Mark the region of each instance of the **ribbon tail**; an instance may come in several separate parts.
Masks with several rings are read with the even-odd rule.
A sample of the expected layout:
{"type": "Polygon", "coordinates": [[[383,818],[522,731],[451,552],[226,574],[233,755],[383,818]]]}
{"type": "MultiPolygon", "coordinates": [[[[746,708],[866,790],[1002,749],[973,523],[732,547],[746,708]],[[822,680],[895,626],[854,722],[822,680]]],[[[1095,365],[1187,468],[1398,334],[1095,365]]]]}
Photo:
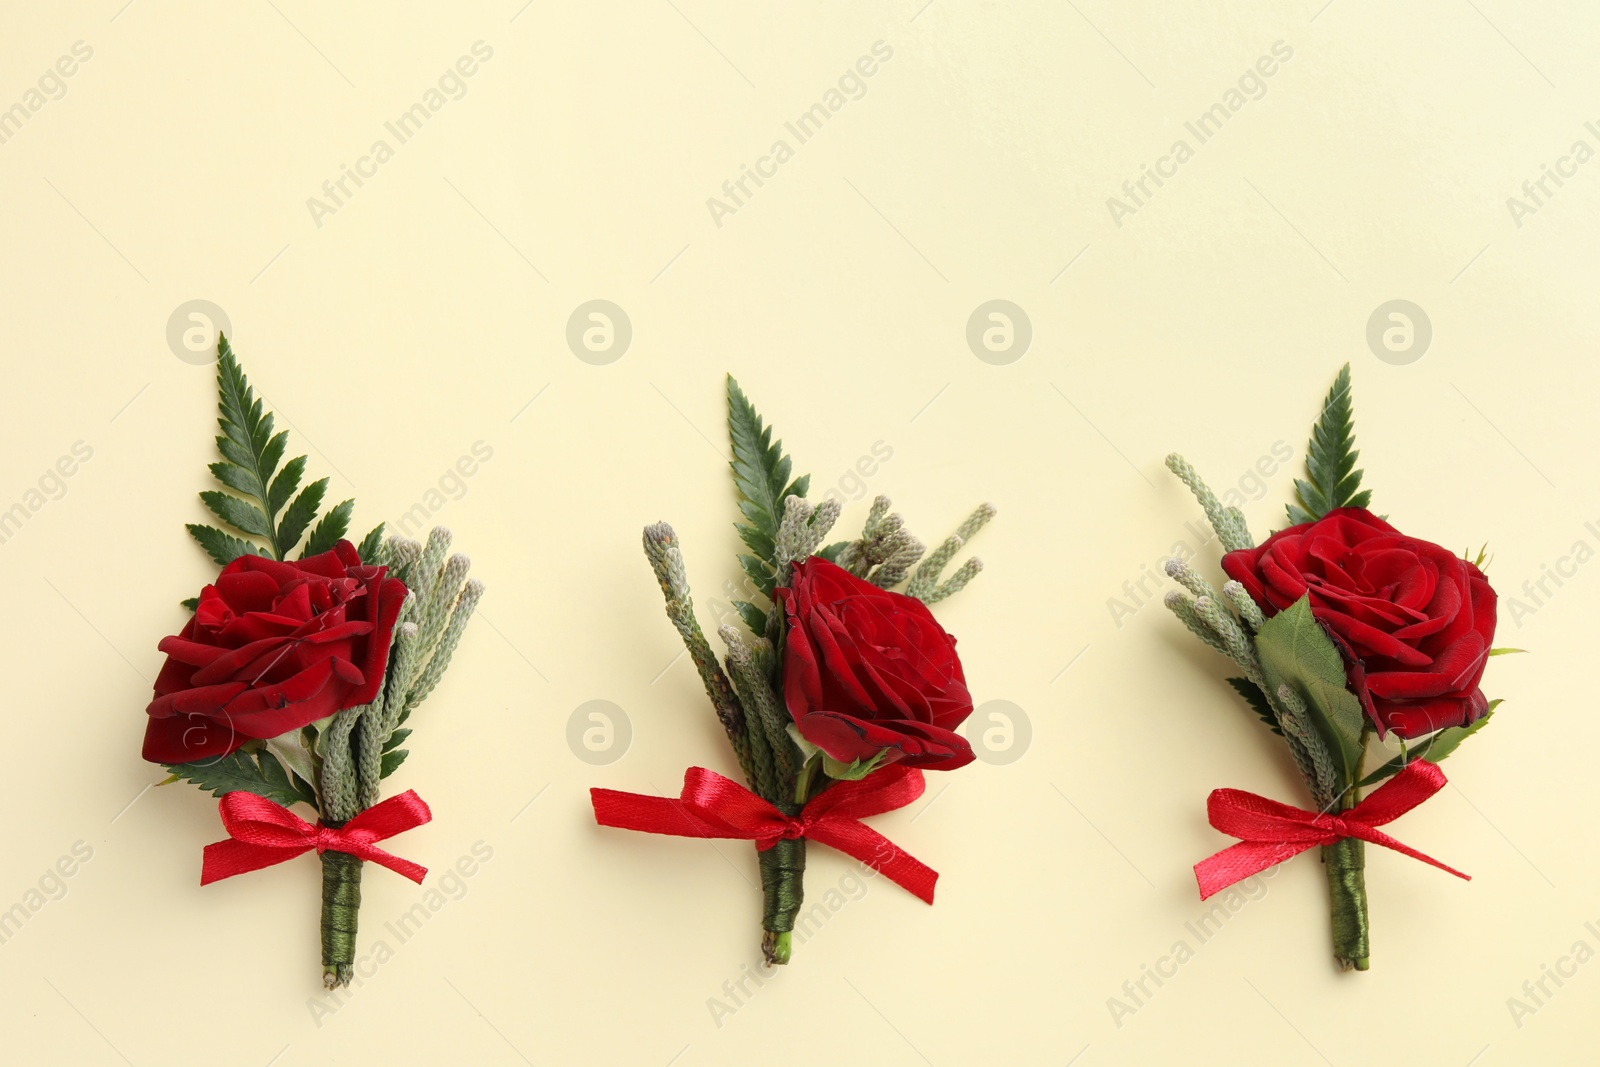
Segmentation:
{"type": "Polygon", "coordinates": [[[203,851],[201,882],[202,886],[231,877],[263,869],[286,861],[311,850],[314,846],[310,841],[294,846],[269,846],[249,843],[232,838],[206,845],[203,851]]]}
{"type": "Polygon", "coordinates": [[[902,849],[877,831],[858,821],[850,820],[841,824],[825,821],[806,826],[805,837],[827,845],[873,868],[926,903],[932,905],[938,873],[902,849]]]}
{"type": "MultiPolygon", "coordinates": [[[[375,863],[407,878],[420,885],[427,874],[427,868],[417,863],[394,855],[380,848],[370,845],[366,845],[349,853],[361,859],[375,863]]],[[[331,851],[343,851],[338,848],[331,851]]]]}
{"type": "Polygon", "coordinates": [[[1352,835],[1368,842],[1388,848],[1407,856],[1421,861],[1444,871],[1464,880],[1472,880],[1470,876],[1408,846],[1384,832],[1371,827],[1358,826],[1352,828],[1352,835]]]}
{"type": "Polygon", "coordinates": [[[1194,865],[1200,896],[1204,900],[1244,879],[1276,865],[1314,846],[1317,842],[1286,842],[1241,841],[1194,865]]]}

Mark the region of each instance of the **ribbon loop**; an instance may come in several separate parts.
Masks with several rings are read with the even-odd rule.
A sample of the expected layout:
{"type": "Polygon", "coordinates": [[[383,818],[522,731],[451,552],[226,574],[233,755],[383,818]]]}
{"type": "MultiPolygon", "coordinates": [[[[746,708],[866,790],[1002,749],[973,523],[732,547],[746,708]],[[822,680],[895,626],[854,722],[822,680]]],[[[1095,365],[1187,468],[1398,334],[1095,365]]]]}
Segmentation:
{"type": "Polygon", "coordinates": [[[689,768],[679,798],[657,797],[593,787],[590,795],[598,825],[673,836],[752,840],[764,852],[781,840],[804,837],[835,848],[878,871],[931,905],[938,874],[859,820],[908,805],[926,789],[920,770],[891,766],[854,782],[838,782],[814,798],[795,816],[788,815],[735,781],[702,767],[689,768]]]}
{"type": "Polygon", "coordinates": [[[1307,811],[1238,789],[1217,789],[1208,796],[1208,818],[1213,827],[1241,840],[1194,866],[1202,899],[1311,848],[1354,837],[1429,864],[1468,881],[1470,877],[1406,845],[1377,828],[1400,817],[1442,789],[1447,780],[1435,764],[1416,759],[1354,807],[1336,814],[1307,811]]]}
{"type": "Polygon", "coordinates": [[[428,869],[377,847],[375,843],[431,821],[431,810],[412,789],[368,808],[341,827],[309,824],[280,804],[250,792],[238,791],[223,795],[218,810],[229,839],[205,846],[201,885],[283,863],[313,849],[320,855],[327,851],[343,852],[383,866],[421,884],[428,869]]]}

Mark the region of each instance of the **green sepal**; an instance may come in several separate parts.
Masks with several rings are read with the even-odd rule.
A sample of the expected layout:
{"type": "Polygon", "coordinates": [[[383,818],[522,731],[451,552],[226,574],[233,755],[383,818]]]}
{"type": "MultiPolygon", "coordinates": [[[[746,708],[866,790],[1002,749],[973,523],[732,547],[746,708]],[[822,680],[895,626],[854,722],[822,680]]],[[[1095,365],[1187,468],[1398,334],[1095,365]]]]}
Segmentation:
{"type": "Polygon", "coordinates": [[[1313,616],[1308,595],[1265,621],[1254,642],[1266,680],[1274,693],[1285,684],[1304,700],[1314,727],[1319,731],[1340,768],[1340,782],[1347,785],[1359,777],[1366,719],[1359,699],[1348,690],[1345,662],[1332,640],[1313,616]]]}
{"type": "Polygon", "coordinates": [[[180,602],[180,606],[192,612],[197,610],[199,599],[198,597],[190,597],[180,602]]]}
{"type": "Polygon", "coordinates": [[[1502,699],[1490,701],[1483,717],[1464,727],[1449,727],[1430,735],[1419,744],[1391,759],[1361,780],[1360,785],[1365,787],[1396,774],[1409,763],[1421,759],[1437,764],[1452,753],[1469,737],[1486,725],[1502,699]]]}
{"type": "Polygon", "coordinates": [[[1282,731],[1277,721],[1276,713],[1259,686],[1245,677],[1231,677],[1226,680],[1239,694],[1247,704],[1276,735],[1283,736],[1282,731]]]}
{"type": "Polygon", "coordinates": [[[1353,410],[1351,398],[1350,364],[1342,367],[1325,399],[1308,444],[1306,461],[1307,479],[1296,479],[1294,484],[1299,503],[1287,505],[1288,519],[1295,525],[1316,521],[1335,509],[1343,507],[1366,507],[1370,500],[1370,490],[1358,491],[1363,473],[1354,466],[1360,453],[1354,448],[1353,410]]]}
{"type": "Polygon", "coordinates": [[[856,781],[865,777],[882,764],[889,750],[884,749],[877,752],[867,760],[858,759],[848,764],[843,763],[822,752],[822,770],[831,779],[841,781],[856,781]]]}

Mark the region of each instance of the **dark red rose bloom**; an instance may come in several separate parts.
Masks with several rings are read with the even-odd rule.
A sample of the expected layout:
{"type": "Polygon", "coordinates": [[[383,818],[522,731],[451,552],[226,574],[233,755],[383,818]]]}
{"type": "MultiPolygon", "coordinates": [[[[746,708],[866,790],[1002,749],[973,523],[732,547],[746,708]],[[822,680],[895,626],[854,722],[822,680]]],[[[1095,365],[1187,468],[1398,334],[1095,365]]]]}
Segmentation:
{"type": "Polygon", "coordinates": [[[974,710],[952,637],[944,631],[920,600],[877,587],[826,560],[816,557],[794,564],[790,587],[774,591],[787,621],[783,677],[785,702],[802,736],[836,760],[847,763],[887,750],[886,762],[943,770],[960,768],[974,759],[968,740],[954,731],[974,710]]]}
{"type": "Polygon", "coordinates": [[[1382,736],[1390,729],[1409,740],[1441,728],[1466,725],[1482,717],[1488,704],[1479,687],[1496,625],[1496,595],[1477,566],[1436,544],[1405,536],[1363,508],[1341,508],[1316,521],[1278,531],[1259,547],[1227,553],[1222,562],[1227,575],[1241,583],[1269,617],[1309,594],[1313,616],[1329,631],[1345,656],[1352,690],[1359,696],[1382,736]]]}
{"type": "Polygon", "coordinates": [[[142,757],[151,762],[173,764],[226,755],[253,738],[269,739],[345,709],[372,701],[384,677],[393,629],[407,591],[400,580],[386,576],[386,567],[362,565],[355,548],[342,539],[329,552],[287,563],[250,555],[233,560],[200,595],[197,611],[178,636],[164,638],[158,647],[169,656],[155,683],[142,757]]]}

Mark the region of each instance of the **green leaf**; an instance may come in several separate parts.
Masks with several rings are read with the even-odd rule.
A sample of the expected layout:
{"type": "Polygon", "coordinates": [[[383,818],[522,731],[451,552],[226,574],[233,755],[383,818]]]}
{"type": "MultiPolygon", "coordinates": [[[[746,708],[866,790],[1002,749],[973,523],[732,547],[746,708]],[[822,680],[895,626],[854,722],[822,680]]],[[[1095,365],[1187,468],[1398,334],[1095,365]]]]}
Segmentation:
{"type": "Polygon", "coordinates": [[[348,531],[350,518],[354,507],[354,499],[349,499],[342,502],[327,512],[312,531],[302,552],[302,558],[315,555],[330,550],[348,531]]]}
{"type": "Polygon", "coordinates": [[[381,759],[380,778],[388,777],[402,764],[409,755],[409,751],[404,749],[396,749],[383,753],[381,759]]]}
{"type": "Polygon", "coordinates": [[[375,561],[382,545],[384,528],[385,524],[381,523],[368,533],[357,548],[357,553],[363,563],[371,564],[375,561]]]}
{"type": "Polygon", "coordinates": [[[738,506],[747,523],[735,523],[741,539],[754,555],[740,557],[741,565],[769,597],[776,575],[775,541],[784,512],[784,501],[791,496],[805,497],[809,484],[809,475],[790,480],[792,462],[783,452],[781,441],[772,441],[772,429],[765,424],[731,375],[727,378],[728,426],[733,455],[730,465],[738,494],[738,506]],[[754,568],[747,560],[761,565],[754,568]]]}
{"type": "Polygon", "coordinates": [[[1485,726],[1502,700],[1497,699],[1490,702],[1483,717],[1464,727],[1450,727],[1434,733],[1412,748],[1394,757],[1363,779],[1360,784],[1365,787],[1398,773],[1408,763],[1421,758],[1436,764],[1452,753],[1469,737],[1485,726]]]}
{"type": "Polygon", "coordinates": [[[829,778],[840,781],[856,781],[865,777],[879,766],[887,755],[888,749],[880,750],[867,760],[858,759],[849,764],[845,764],[833,758],[822,752],[822,769],[829,778]]]}
{"type": "Polygon", "coordinates": [[[274,435],[273,416],[264,410],[237,361],[225,336],[219,336],[218,385],[218,424],[221,434],[215,441],[224,460],[234,468],[228,471],[225,464],[211,464],[212,473],[221,483],[246,497],[255,514],[217,501],[230,499],[216,492],[202,498],[225,521],[243,532],[267,538],[275,558],[283,558],[270,521],[276,510],[268,504],[268,490],[286,445],[287,431],[274,435]]]}
{"type": "Polygon", "coordinates": [[[1313,723],[1341,768],[1340,783],[1353,783],[1359,776],[1366,719],[1359,699],[1347,689],[1346,668],[1341,654],[1311,612],[1309,596],[1303,596],[1299,601],[1265,621],[1254,642],[1266,679],[1273,692],[1285,684],[1304,700],[1313,723]]]}
{"type": "Polygon", "coordinates": [[[746,601],[733,601],[733,606],[750,630],[757,635],[764,634],[767,626],[767,613],[756,606],[746,601]]]}
{"type": "Polygon", "coordinates": [[[770,598],[776,581],[776,572],[767,562],[746,554],[741,554],[736,557],[740,565],[746,574],[762,593],[770,598]]]}
{"type": "Polygon", "coordinates": [[[267,517],[256,505],[238,497],[214,490],[202,491],[199,495],[203,503],[222,521],[245,533],[271,538],[271,530],[267,517]]]}
{"type": "Polygon", "coordinates": [[[289,461],[275,477],[267,495],[267,504],[270,511],[275,514],[282,509],[299,487],[306,464],[306,456],[299,456],[289,461]]]}
{"type": "Polygon", "coordinates": [[[1342,507],[1366,507],[1370,500],[1370,490],[1358,491],[1363,472],[1354,466],[1360,453],[1354,448],[1353,412],[1351,397],[1350,367],[1347,362],[1341,369],[1325,400],[1308,445],[1306,465],[1308,478],[1294,481],[1299,505],[1290,504],[1287,509],[1290,522],[1296,525],[1320,519],[1330,511],[1342,507]]]}
{"type": "Polygon", "coordinates": [[[329,478],[322,478],[305,487],[287,508],[279,525],[277,541],[280,551],[280,558],[284,558],[300,540],[302,535],[316,515],[329,482],[329,478]]]}
{"type": "Polygon", "coordinates": [[[1499,648],[1491,648],[1486,655],[1491,656],[1496,656],[1510,654],[1527,653],[1525,649],[1505,647],[1499,648]]]}
{"type": "Polygon", "coordinates": [[[262,495],[252,473],[230,462],[219,461],[209,464],[209,470],[216,479],[227,487],[247,496],[258,497],[262,495]]]}
{"type": "Polygon", "coordinates": [[[180,602],[180,605],[191,612],[196,611],[198,606],[198,597],[191,597],[180,602]]]}
{"type": "Polygon", "coordinates": [[[268,753],[261,752],[268,769],[264,769],[255,756],[242,748],[217,760],[173,765],[167,765],[167,769],[176,779],[189,781],[219,797],[229,792],[240,791],[249,792],[287,806],[305,799],[289,779],[281,764],[268,753]]]}
{"type": "Polygon", "coordinates": [[[386,752],[398,747],[412,732],[409,728],[401,728],[393,731],[388,739],[382,747],[382,751],[386,752]]]}
{"type": "Polygon", "coordinates": [[[185,525],[188,532],[219,565],[224,565],[243,555],[263,555],[267,554],[258,546],[212,527],[193,523],[185,525]]]}
{"type": "Polygon", "coordinates": [[[1259,687],[1255,683],[1244,677],[1231,677],[1226,680],[1239,694],[1249,706],[1274,733],[1283,736],[1274,710],[1259,687]]]}

